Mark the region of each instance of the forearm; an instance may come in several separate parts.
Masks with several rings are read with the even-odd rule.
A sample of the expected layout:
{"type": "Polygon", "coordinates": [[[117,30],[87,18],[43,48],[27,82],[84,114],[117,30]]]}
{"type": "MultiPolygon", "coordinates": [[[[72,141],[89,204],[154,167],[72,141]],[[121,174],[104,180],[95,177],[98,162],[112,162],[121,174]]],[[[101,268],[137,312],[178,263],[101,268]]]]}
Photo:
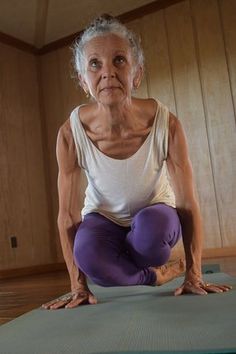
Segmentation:
{"type": "Polygon", "coordinates": [[[63,254],[65,260],[71,283],[71,290],[73,291],[83,288],[81,289],[87,288],[87,284],[86,277],[82,271],[77,267],[74,261],[73,252],[74,241],[78,225],[74,224],[71,219],[60,217],[62,218],[58,218],[58,226],[63,254]]]}
{"type": "Polygon", "coordinates": [[[193,204],[190,208],[184,208],[178,209],[178,213],[180,218],[182,229],[182,234],[185,253],[186,259],[186,280],[192,279],[199,280],[201,279],[201,267],[202,247],[203,233],[202,226],[202,222],[199,208],[197,204],[193,204]]]}

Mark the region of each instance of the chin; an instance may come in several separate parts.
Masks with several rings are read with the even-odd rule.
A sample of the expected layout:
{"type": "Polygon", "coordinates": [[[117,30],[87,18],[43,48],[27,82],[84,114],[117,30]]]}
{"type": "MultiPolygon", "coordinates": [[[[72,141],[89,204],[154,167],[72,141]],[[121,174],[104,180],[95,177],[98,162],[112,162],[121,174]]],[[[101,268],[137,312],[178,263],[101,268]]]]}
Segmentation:
{"type": "Polygon", "coordinates": [[[102,103],[102,104],[109,105],[115,105],[123,103],[129,97],[122,95],[124,94],[117,95],[118,94],[114,95],[107,95],[102,97],[100,96],[98,101],[102,103]]]}

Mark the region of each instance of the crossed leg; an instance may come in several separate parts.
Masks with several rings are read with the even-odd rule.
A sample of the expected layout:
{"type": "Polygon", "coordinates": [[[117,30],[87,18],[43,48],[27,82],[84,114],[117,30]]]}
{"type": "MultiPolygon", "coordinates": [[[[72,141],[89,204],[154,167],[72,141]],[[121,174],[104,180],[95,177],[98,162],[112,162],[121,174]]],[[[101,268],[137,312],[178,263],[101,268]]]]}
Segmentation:
{"type": "Polygon", "coordinates": [[[181,234],[181,228],[178,216],[176,210],[164,204],[156,204],[143,209],[135,215],[131,227],[121,227],[98,213],[87,214],[77,230],[74,246],[74,258],[77,265],[85,274],[97,284],[103,286],[152,285],[160,285],[178,275],[183,271],[183,263],[177,263],[169,267],[161,267],[168,261],[171,249],[177,242],[181,234]]]}

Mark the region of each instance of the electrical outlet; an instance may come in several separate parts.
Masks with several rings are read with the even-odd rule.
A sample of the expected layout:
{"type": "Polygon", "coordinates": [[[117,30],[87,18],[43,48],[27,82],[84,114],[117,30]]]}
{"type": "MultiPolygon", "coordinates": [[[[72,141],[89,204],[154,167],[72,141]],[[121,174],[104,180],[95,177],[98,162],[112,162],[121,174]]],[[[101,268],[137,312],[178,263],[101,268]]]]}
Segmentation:
{"type": "Polygon", "coordinates": [[[10,237],[11,243],[11,247],[13,248],[17,248],[18,247],[17,242],[17,237],[16,236],[12,236],[10,237]]]}

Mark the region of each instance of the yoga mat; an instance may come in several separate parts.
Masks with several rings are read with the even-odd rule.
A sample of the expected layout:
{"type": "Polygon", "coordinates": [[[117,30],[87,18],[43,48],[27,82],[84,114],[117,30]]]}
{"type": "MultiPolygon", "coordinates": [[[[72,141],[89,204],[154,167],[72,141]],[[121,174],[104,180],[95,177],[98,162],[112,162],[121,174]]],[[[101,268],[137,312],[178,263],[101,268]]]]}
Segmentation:
{"type": "Polygon", "coordinates": [[[103,353],[122,354],[127,353],[131,354],[160,353],[236,353],[236,279],[222,273],[204,274],[204,279],[208,282],[225,283],[233,285],[233,290],[222,294],[210,294],[206,296],[187,295],[174,297],[173,292],[176,287],[181,284],[183,278],[179,278],[160,287],[138,286],[105,288],[94,285],[89,286],[98,298],[100,304],[83,306],[73,309],[64,309],[53,311],[36,309],[0,327],[0,354],[58,354],[67,353],[74,354],[103,353]]]}
{"type": "Polygon", "coordinates": [[[202,274],[206,274],[219,273],[220,271],[220,265],[218,264],[206,264],[202,265],[202,274]]]}

